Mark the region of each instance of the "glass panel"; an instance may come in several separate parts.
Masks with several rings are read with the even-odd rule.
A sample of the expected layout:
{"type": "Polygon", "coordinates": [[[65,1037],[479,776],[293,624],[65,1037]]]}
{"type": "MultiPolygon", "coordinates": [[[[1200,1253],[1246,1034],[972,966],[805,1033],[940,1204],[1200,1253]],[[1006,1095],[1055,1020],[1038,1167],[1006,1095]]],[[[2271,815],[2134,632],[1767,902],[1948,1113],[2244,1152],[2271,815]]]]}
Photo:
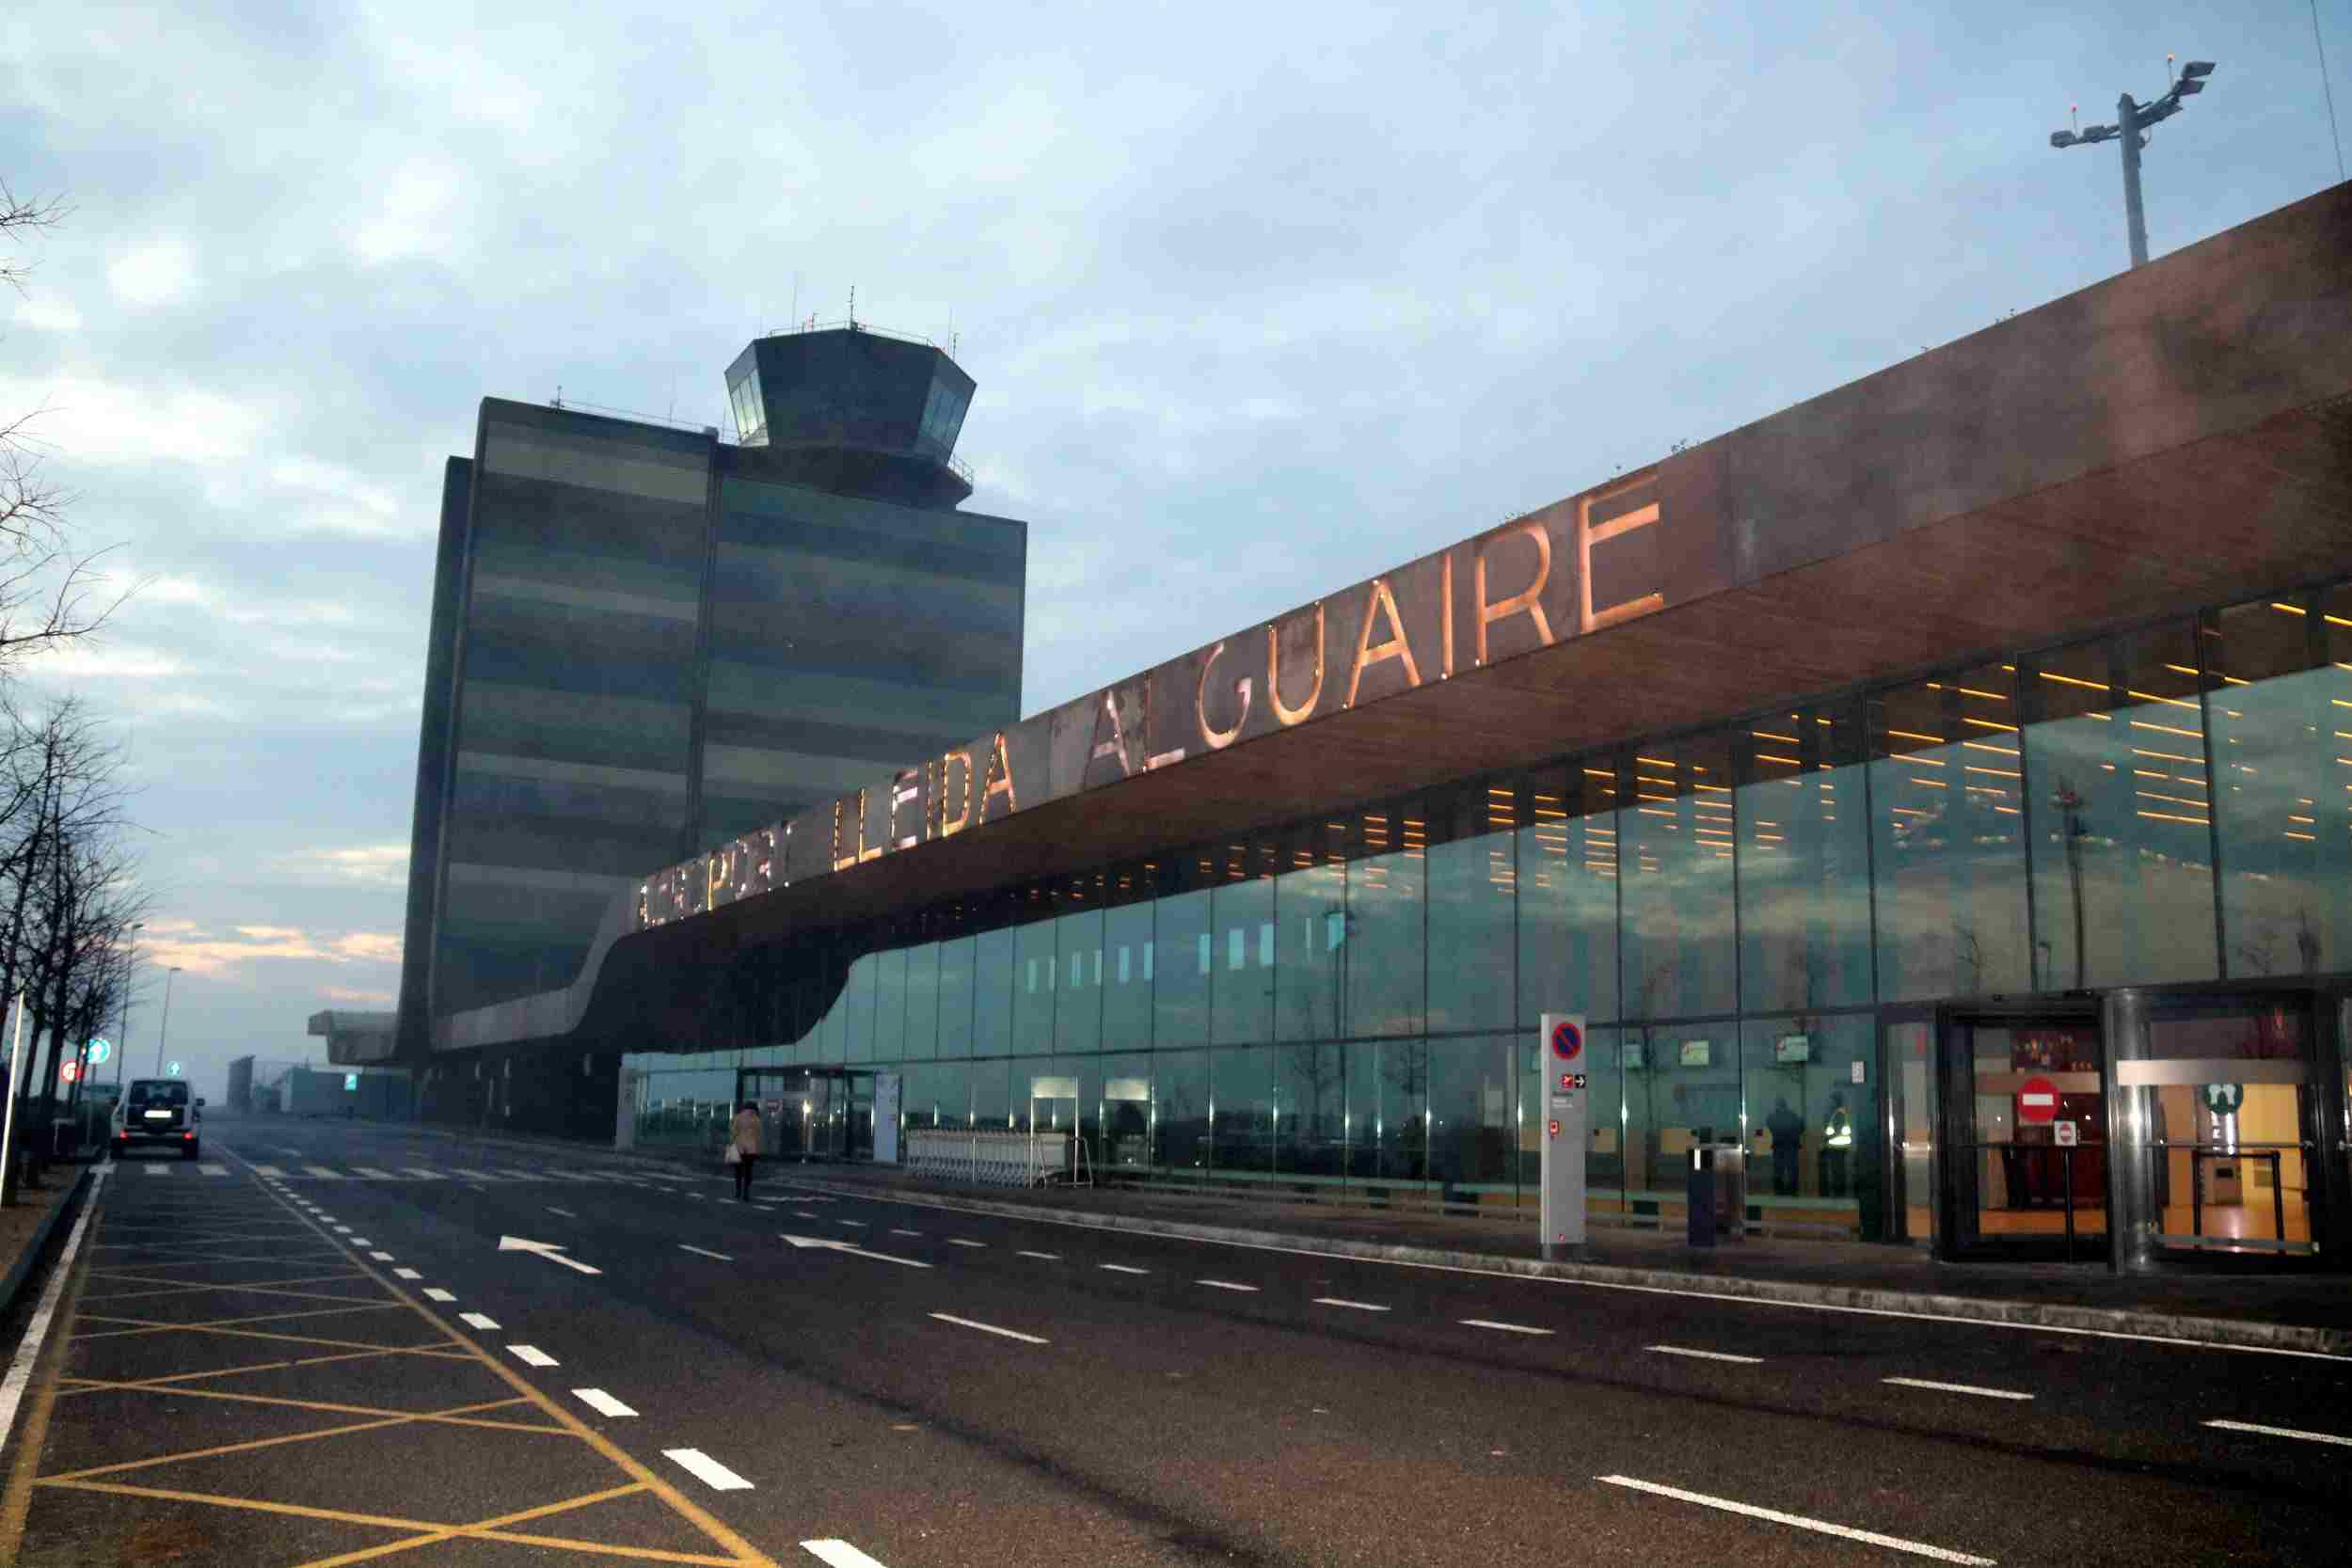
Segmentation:
{"type": "Polygon", "coordinates": [[[908,957],[907,949],[898,948],[877,955],[872,1058],[881,1063],[896,1062],[906,1054],[907,976],[908,957]]]}
{"type": "MultiPolygon", "coordinates": [[[[2211,978],[2217,973],[2202,721],[2191,626],[2185,622],[2142,634],[2085,644],[2039,657],[2027,666],[2034,677],[2025,745],[2025,789],[2029,793],[2037,939],[2032,955],[2038,990],[2211,978]]],[[[2009,759],[1988,756],[1964,764],[1964,783],[1970,794],[2014,804],[2019,782],[2009,759]]]]}
{"type": "Polygon", "coordinates": [[[1751,781],[1738,794],[1742,1007],[1746,1010],[1809,1009],[1868,1002],[1871,998],[1868,864],[1862,743],[1852,705],[1776,713],[1751,724],[1745,740],[1751,781]]]}
{"type": "Polygon", "coordinates": [[[1095,909],[1063,916],[1056,924],[1062,990],[1055,1011],[1055,1040],[1057,1053],[1090,1053],[1101,1048],[1104,992],[1104,911],[1095,909]]]}
{"type": "Polygon", "coordinates": [[[1269,1038],[1275,974],[1270,942],[1262,942],[1262,933],[1270,933],[1274,913],[1274,879],[1261,877],[1225,883],[1214,890],[1216,973],[1212,981],[1214,1044],[1260,1043],[1269,1038]]]}
{"type": "Polygon", "coordinates": [[[1875,1192],[1878,1164],[1875,1154],[1874,1018],[1850,1014],[1827,1018],[1784,1017],[1744,1021],[1742,1027],[1743,1089],[1748,1117],[1749,1197],[1775,1232],[1798,1227],[1854,1236],[1862,1231],[1863,1185],[1875,1192]],[[1860,1062],[1865,1079],[1857,1083],[1852,1070],[1860,1062]]]}
{"type": "Polygon", "coordinates": [[[1518,1195],[1514,1153],[1518,1122],[1514,1037],[1505,1034],[1431,1041],[1427,1061],[1428,1174],[1450,1194],[1457,1190],[1499,1203],[1513,1202],[1518,1195]]]}
{"type": "Polygon", "coordinates": [[[1103,1167],[1139,1173],[1150,1167],[1153,1112],[1152,1058],[1137,1052],[1099,1057],[1099,1158],[1103,1167]]]}
{"type": "MultiPolygon", "coordinates": [[[[1206,1043],[1208,1038],[1211,956],[1209,951],[1211,891],[1207,889],[1160,899],[1156,906],[1153,974],[1150,975],[1153,1006],[1153,1043],[1156,1049],[1206,1043]]],[[[1205,1101],[1200,1114],[1206,1116],[1205,1101]]]]}
{"type": "Polygon", "coordinates": [[[2207,697],[2217,776],[2227,970],[2233,976],[2337,972],[2352,968],[2352,588],[2340,587],[2315,596],[2259,602],[2225,611],[2217,618],[2218,637],[2206,640],[2211,671],[2222,684],[2207,697]]]}
{"type": "Polygon", "coordinates": [[[940,952],[938,943],[926,943],[909,950],[907,962],[904,1053],[909,1059],[929,1059],[939,1054],[940,976],[939,972],[940,952]]]}
{"type": "Polygon", "coordinates": [[[1578,767],[1564,778],[1533,784],[1529,791],[1529,825],[1517,835],[1518,1024],[1523,1031],[1535,1029],[1544,1011],[1583,1011],[1589,1022],[1619,1016],[1615,782],[1610,769],[1578,767]]]}
{"type": "Polygon", "coordinates": [[[1028,1052],[1049,1052],[1054,1044],[1054,1018],[1059,966],[1055,921],[1037,921],[1016,928],[1013,979],[1013,1050],[1028,1052]]]}
{"type": "Polygon", "coordinates": [[[844,1032],[854,983],[845,983],[844,989],[831,997],[820,1025],[813,1037],[815,1050],[813,1055],[804,1055],[802,1059],[837,1065],[845,1059],[844,1032]]]}
{"type": "Polygon", "coordinates": [[[975,1015],[976,939],[967,937],[939,943],[939,1055],[944,1058],[966,1058],[973,1053],[975,1015]]]}
{"type": "Polygon", "coordinates": [[[975,942],[975,997],[972,1033],[973,1055],[1008,1055],[1013,1048],[1012,1011],[1015,984],[1015,932],[1009,928],[981,933],[975,942]]]}
{"type": "Polygon", "coordinates": [[[972,1068],[966,1061],[942,1061],[935,1069],[937,1075],[934,1085],[939,1127],[950,1130],[964,1130],[972,1126],[970,1108],[972,1068]]]}
{"type": "Polygon", "coordinates": [[[1338,1180],[1344,1176],[1347,1126],[1343,1048],[1334,1043],[1301,1043],[1282,1047],[1277,1052],[1278,1097],[1281,1111],[1276,1151],[1276,1168],[1284,1174],[1338,1180]]]}
{"type": "Polygon", "coordinates": [[[1152,947],[1154,904],[1149,900],[1108,911],[1104,917],[1102,1044],[1110,1049],[1148,1048],[1152,1043],[1152,947]]]}
{"type": "Polygon", "coordinates": [[[1364,814],[1366,847],[1402,844],[1394,852],[1375,854],[1349,866],[1346,911],[1341,950],[1346,1007],[1343,1031],[1356,1036],[1418,1034],[1422,1024],[1425,982],[1422,825],[1418,818],[1364,814]]]}
{"type": "Polygon", "coordinates": [[[842,1061],[871,1061],[872,1055],[879,956],[868,952],[852,960],[845,998],[846,1006],[842,1061]]]}
{"type": "Polygon", "coordinates": [[[2099,1031],[2091,1023],[1961,1021],[1955,1024],[1956,1070],[1971,1098],[1973,1138],[1950,1162],[1960,1182],[1958,1223],[1973,1229],[1960,1240],[1992,1243],[2005,1251],[2075,1259],[2101,1256],[2106,1228],[2104,1103],[2099,1031]],[[2060,1126],[2073,1130],[2074,1145],[2060,1144],[2060,1126]]]}
{"type": "Polygon", "coordinates": [[[1326,1040],[1338,1036],[1339,955],[1345,927],[1345,866],[1327,861],[1274,879],[1277,928],[1276,1038],[1285,1040],[1326,1040]]]}
{"type": "Polygon", "coordinates": [[[1893,1022],[1886,1026],[1886,1069],[1893,1100],[1893,1124],[1900,1140],[1899,1163],[1895,1165],[1897,1215],[1901,1228],[1887,1239],[1927,1243],[1935,1239],[1937,1208],[1932,1182],[1937,1121],[1931,1022],[1917,1020],[1893,1022]]]}
{"type": "Polygon", "coordinates": [[[1737,1007],[1734,889],[1734,800],[1730,737],[1726,734],[1677,744],[1649,743],[1631,760],[1633,805],[1619,816],[1624,834],[1621,856],[1626,1006],[1630,1015],[1646,1019],[1734,1011],[1737,1007]]]}
{"type": "MultiPolygon", "coordinates": [[[[1434,847],[1428,853],[1427,938],[1428,1028],[1433,1031],[1507,1027],[1517,1011],[1516,948],[1516,833],[1499,831],[1434,847]]],[[[1510,828],[1515,816],[1515,791],[1489,791],[1485,804],[1488,827],[1510,828]]]]}
{"type": "MultiPolygon", "coordinates": [[[[1686,1200],[1689,1150],[1695,1142],[1743,1143],[1738,1035],[1735,1025],[1664,1024],[1622,1032],[1628,1206],[1637,1214],[1679,1214],[1686,1200]]],[[[1750,1173],[1750,1191],[1758,1190],[1754,1171],[1750,1173]]]]}
{"type": "Polygon", "coordinates": [[[1058,1118],[1066,1132],[1072,1107],[1065,1101],[1055,1104],[1060,1085],[1050,1056],[1023,1056],[1013,1058],[1009,1065],[1011,1124],[1016,1131],[1050,1132],[1057,1130],[1054,1123],[1058,1118]]]}
{"type": "Polygon", "coordinates": [[[2168,1245],[2235,1252],[2309,1251],[2312,1240],[2313,1168],[2309,1159],[2318,1123],[2306,1021],[2300,1009],[2236,1004],[2156,1015],[2151,1022],[2150,1062],[2118,1064],[2119,1080],[2149,1095],[2152,1139],[2160,1149],[2151,1171],[2156,1190],[2149,1212],[2160,1216],[2158,1240],[2168,1245]]]}
{"type": "Polygon", "coordinates": [[[1263,1175],[1271,1174],[1278,1119],[1274,1051],[1262,1047],[1218,1049],[1213,1054],[1213,1163],[1219,1174],[1263,1175]]]}
{"type": "Polygon", "coordinates": [[[1208,1168],[1210,1126],[1209,1055],[1204,1050],[1154,1053],[1152,1058],[1157,1117],[1158,1158],[1154,1164],[1170,1174],[1204,1176],[1208,1168]]]}
{"type": "Polygon", "coordinates": [[[1009,1057],[974,1061],[971,1065],[971,1126],[979,1131],[1000,1131],[1011,1129],[1015,1125],[1010,1080],[1010,1063],[1009,1057]]]}
{"type": "Polygon", "coordinates": [[[1967,791],[1970,766],[2018,769],[2014,668],[1988,665],[1952,678],[1879,692],[1868,699],[1873,753],[1869,777],[1873,821],[1879,985],[1883,1000],[1901,1000],[2023,991],[2030,986],[2022,808],[2016,800],[1967,791]]]}
{"type": "Polygon", "coordinates": [[[1419,1181],[1425,1178],[1427,1156],[1425,1122],[1429,1064],[1429,1042],[1417,1037],[1357,1042],[1344,1049],[1351,1132],[1349,1150],[1351,1174],[1386,1182],[1419,1181]]]}

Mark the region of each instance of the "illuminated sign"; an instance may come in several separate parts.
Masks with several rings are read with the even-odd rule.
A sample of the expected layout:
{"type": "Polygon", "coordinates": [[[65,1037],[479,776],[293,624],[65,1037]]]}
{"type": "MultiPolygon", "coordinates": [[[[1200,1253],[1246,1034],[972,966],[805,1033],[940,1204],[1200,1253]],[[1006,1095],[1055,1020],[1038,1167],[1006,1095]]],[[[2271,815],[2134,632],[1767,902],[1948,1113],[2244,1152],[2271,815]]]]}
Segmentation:
{"type": "Polygon", "coordinates": [[[632,929],[646,929],[976,829],[1038,805],[1191,761],[1234,745],[1547,648],[1663,609],[1659,475],[1651,470],[1553,504],[1084,697],[946,751],[872,784],[651,875],[638,885],[632,929]]]}

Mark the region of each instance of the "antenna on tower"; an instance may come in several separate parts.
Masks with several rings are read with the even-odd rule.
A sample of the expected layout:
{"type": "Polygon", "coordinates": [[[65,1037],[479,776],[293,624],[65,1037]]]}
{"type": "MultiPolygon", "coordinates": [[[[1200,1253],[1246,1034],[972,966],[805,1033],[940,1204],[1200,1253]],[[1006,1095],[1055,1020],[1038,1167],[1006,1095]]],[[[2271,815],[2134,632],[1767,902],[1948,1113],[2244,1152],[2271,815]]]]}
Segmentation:
{"type": "Polygon", "coordinates": [[[798,301],[801,289],[802,275],[797,269],[794,277],[793,294],[792,320],[796,327],[799,322],[798,301]]]}
{"type": "Polygon", "coordinates": [[[856,325],[855,308],[855,285],[850,288],[848,325],[850,330],[855,330],[856,325]]]}

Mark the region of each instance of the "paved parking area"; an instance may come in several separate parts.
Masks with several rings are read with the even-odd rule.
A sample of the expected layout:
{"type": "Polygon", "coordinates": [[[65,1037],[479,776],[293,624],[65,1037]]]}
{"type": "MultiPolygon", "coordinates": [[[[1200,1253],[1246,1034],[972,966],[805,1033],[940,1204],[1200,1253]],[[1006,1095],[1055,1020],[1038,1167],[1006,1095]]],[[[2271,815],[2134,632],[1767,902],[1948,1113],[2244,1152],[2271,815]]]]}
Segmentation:
{"type": "Polygon", "coordinates": [[[142,1180],[135,1162],[105,1185],[38,1381],[0,1514],[0,1556],[21,1529],[23,1568],[85,1568],[93,1564],[314,1568],[395,1558],[468,1567],[603,1559],[744,1567],[773,1562],[597,1430],[525,1382],[401,1279],[387,1250],[275,1182],[235,1172],[204,1181],[142,1180]]]}

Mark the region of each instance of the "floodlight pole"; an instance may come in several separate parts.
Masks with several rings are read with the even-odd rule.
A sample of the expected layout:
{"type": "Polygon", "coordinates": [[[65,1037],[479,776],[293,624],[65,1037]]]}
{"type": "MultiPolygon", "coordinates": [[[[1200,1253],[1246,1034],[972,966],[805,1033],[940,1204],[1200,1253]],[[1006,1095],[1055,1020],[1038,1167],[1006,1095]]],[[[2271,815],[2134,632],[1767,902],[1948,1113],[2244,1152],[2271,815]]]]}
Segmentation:
{"type": "Polygon", "coordinates": [[[2141,181],[2141,133],[2137,103],[2128,92],[2119,99],[2118,109],[2122,144],[2122,158],[2131,264],[2134,268],[2146,264],[2149,259],[2141,181]]]}

